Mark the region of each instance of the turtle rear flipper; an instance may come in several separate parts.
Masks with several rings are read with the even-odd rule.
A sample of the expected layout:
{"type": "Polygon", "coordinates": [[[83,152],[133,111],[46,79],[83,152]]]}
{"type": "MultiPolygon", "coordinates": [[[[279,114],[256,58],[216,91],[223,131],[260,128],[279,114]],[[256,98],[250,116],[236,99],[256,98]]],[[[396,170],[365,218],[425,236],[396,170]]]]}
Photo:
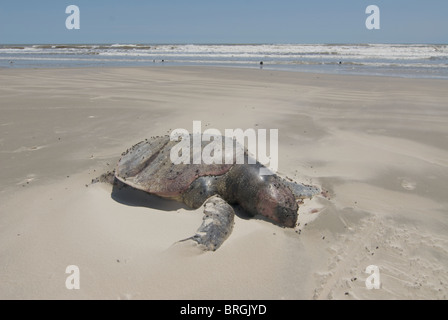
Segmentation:
{"type": "Polygon", "coordinates": [[[207,251],[216,251],[228,237],[233,229],[235,213],[231,205],[218,196],[213,196],[205,202],[203,222],[197,231],[195,235],[182,241],[191,240],[195,241],[207,251]]]}

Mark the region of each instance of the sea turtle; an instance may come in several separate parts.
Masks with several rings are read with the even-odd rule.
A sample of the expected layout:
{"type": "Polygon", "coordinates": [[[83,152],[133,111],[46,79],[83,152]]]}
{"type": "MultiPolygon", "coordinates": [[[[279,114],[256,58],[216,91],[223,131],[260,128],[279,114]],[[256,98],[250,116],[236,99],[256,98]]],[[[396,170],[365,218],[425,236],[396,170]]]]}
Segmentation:
{"type": "MultiPolygon", "coordinates": [[[[275,174],[265,175],[260,175],[260,169],[266,169],[263,165],[256,161],[249,162],[248,152],[244,151],[244,163],[236,162],[236,151],[231,164],[225,160],[225,152],[222,152],[222,164],[217,163],[207,164],[203,163],[197,164],[182,163],[174,164],[170,156],[173,148],[177,145],[179,141],[171,141],[170,136],[158,136],[139,142],[122,154],[114,172],[101,176],[97,181],[107,181],[115,180],[135,188],[163,198],[173,199],[184,203],[189,207],[196,209],[204,205],[204,214],[203,221],[195,235],[185,240],[193,240],[202,246],[204,250],[217,250],[232,232],[234,221],[234,210],[231,204],[237,204],[252,216],[261,215],[281,226],[292,228],[296,226],[298,215],[298,203],[301,199],[310,198],[321,191],[316,187],[299,184],[285,179],[275,174]]],[[[202,142],[202,150],[211,142],[202,142]]],[[[190,149],[190,159],[193,159],[193,148],[190,149]]],[[[234,140],[236,150],[238,143],[234,140]]]]}

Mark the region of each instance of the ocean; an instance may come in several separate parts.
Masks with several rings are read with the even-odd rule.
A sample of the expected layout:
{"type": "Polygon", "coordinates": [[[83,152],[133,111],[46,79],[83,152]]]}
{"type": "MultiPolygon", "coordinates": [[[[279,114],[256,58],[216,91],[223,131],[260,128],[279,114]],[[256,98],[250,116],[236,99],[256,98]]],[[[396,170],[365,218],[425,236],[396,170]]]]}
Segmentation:
{"type": "Polygon", "coordinates": [[[415,78],[431,78],[448,79],[448,45],[418,44],[278,44],[228,44],[224,45],[200,44],[113,44],[37,45],[0,45],[0,68],[61,68],[84,67],[100,67],[179,66],[223,66],[321,73],[393,76],[415,78]]]}

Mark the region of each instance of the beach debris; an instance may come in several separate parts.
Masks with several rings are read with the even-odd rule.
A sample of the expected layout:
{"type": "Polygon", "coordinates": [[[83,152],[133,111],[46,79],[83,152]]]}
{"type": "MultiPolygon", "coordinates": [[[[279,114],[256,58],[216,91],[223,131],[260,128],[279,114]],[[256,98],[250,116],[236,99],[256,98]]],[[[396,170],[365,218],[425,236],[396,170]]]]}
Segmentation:
{"type": "MultiPolygon", "coordinates": [[[[317,187],[297,183],[289,179],[285,179],[275,174],[267,175],[260,175],[260,169],[265,167],[257,161],[252,161],[246,151],[244,154],[245,160],[243,164],[236,163],[236,155],[230,164],[226,161],[209,164],[190,164],[184,163],[174,164],[170,159],[171,149],[175,147],[178,141],[171,141],[169,136],[156,136],[140,142],[123,152],[114,171],[110,171],[93,180],[92,183],[101,182],[113,183],[117,186],[124,185],[161,197],[182,202],[191,208],[196,209],[203,206],[204,217],[201,225],[194,236],[180,241],[194,241],[203,249],[207,251],[216,251],[229,236],[233,229],[235,212],[232,205],[238,205],[252,217],[259,215],[282,227],[294,228],[297,224],[299,201],[320,194],[321,190],[317,187]]],[[[203,142],[201,147],[203,151],[209,142],[203,142]]],[[[193,149],[191,149],[191,158],[193,158],[193,149]]],[[[226,155],[222,153],[223,160],[226,155]]]]}

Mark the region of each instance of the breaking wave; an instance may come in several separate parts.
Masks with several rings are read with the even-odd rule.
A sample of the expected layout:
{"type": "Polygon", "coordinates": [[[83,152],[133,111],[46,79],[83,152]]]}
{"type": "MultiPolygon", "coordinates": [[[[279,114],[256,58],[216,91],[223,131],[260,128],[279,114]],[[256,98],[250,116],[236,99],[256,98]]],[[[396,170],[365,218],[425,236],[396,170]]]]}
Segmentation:
{"type": "Polygon", "coordinates": [[[339,73],[389,74],[422,77],[448,78],[448,45],[438,45],[416,44],[412,45],[398,44],[239,44],[218,45],[208,44],[49,44],[19,45],[0,45],[0,67],[74,67],[107,66],[144,66],[160,63],[175,65],[227,65],[254,67],[263,61],[263,68],[273,68],[287,70],[339,73]]]}

